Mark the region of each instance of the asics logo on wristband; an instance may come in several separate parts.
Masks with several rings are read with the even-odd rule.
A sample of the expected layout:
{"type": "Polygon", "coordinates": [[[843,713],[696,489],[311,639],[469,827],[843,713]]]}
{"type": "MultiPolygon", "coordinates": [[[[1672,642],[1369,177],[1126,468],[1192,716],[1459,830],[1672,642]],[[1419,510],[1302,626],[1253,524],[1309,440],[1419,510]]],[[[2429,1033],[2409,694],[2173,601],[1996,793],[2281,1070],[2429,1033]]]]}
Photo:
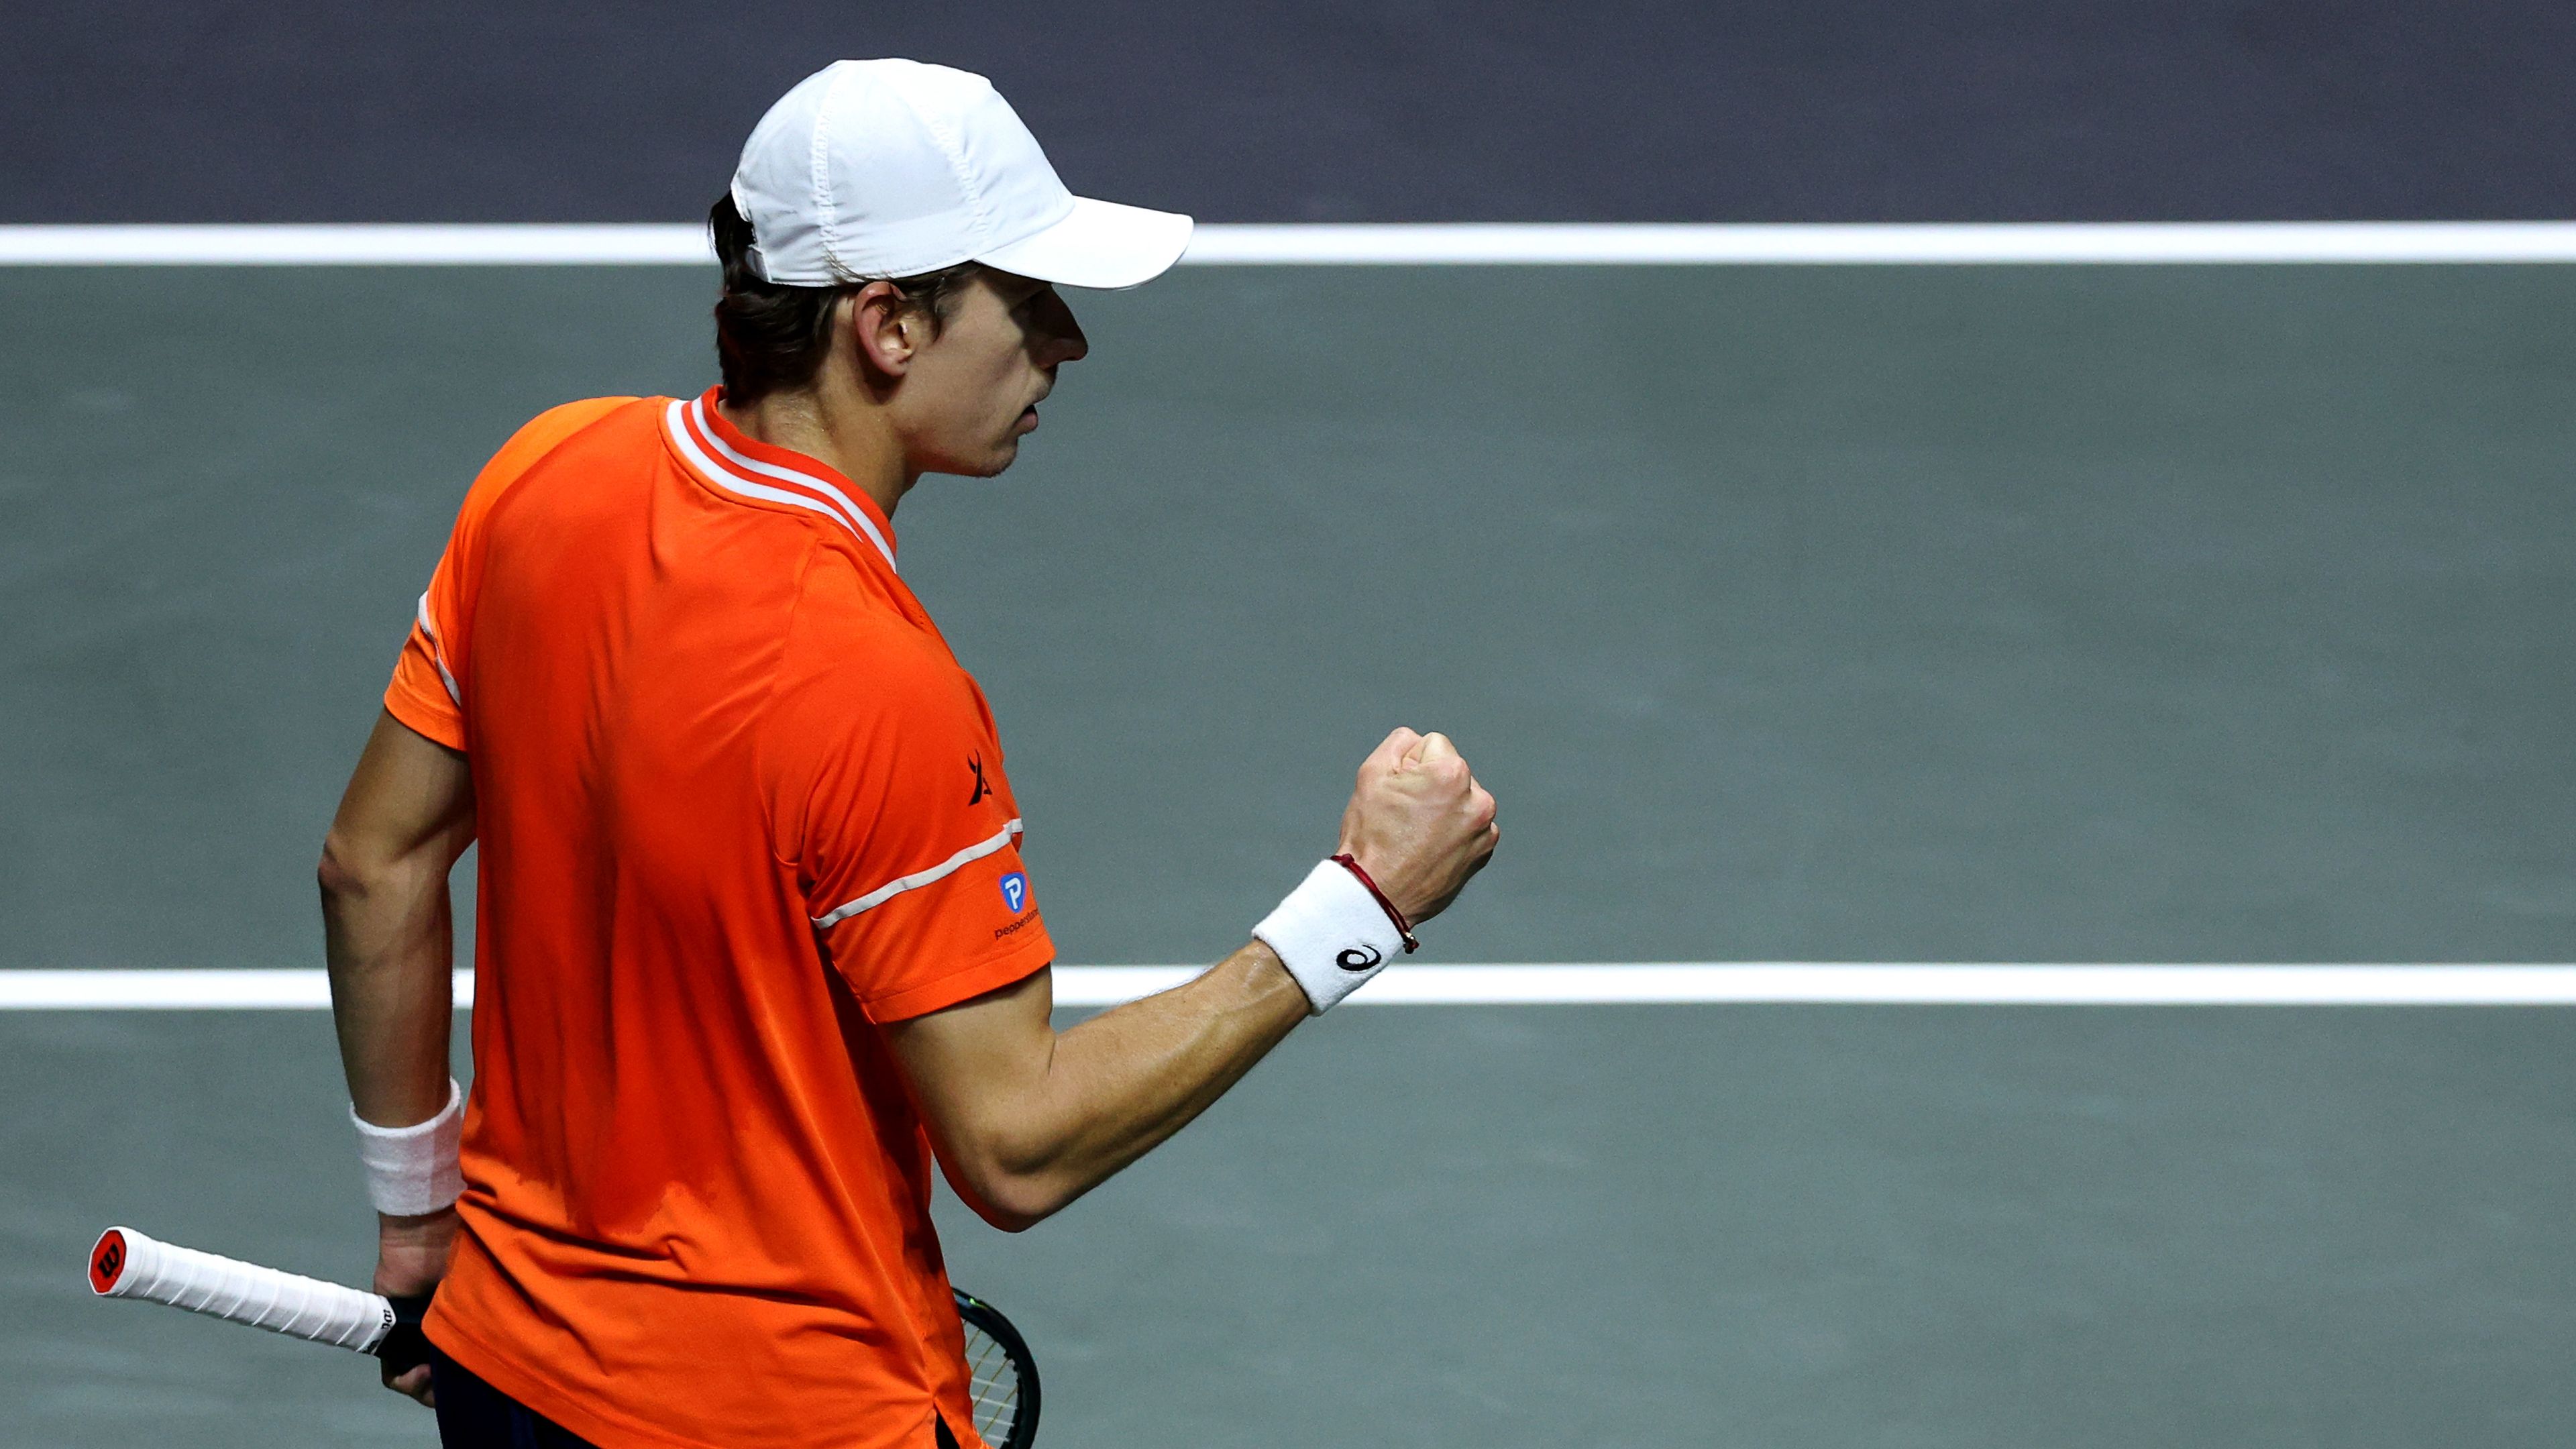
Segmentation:
{"type": "Polygon", "coordinates": [[[1323,1012],[1379,973],[1399,948],[1392,921],[1361,881],[1340,862],[1328,859],[1318,863],[1299,886],[1253,929],[1254,937],[1267,946],[1305,994],[1314,1013],[1323,1012]]]}

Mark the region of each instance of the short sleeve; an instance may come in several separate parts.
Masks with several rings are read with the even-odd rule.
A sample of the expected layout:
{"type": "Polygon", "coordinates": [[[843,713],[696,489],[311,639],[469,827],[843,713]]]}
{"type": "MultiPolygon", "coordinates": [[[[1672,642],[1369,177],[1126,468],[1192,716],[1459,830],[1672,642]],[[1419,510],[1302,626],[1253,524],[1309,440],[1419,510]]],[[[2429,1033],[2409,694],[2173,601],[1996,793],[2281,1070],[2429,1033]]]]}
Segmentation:
{"type": "Polygon", "coordinates": [[[462,693],[447,651],[448,628],[440,623],[441,615],[452,619],[458,613],[453,588],[442,589],[439,582],[453,573],[443,558],[429,588],[419,597],[410,631],[400,654],[383,703],[395,718],[425,737],[459,751],[467,749],[462,693]]]}
{"type": "Polygon", "coordinates": [[[496,500],[544,455],[586,427],[635,399],[607,397],[566,404],[549,410],[522,427],[482,469],[467,494],[429,585],[416,602],[413,620],[383,701],[386,709],[407,727],[459,752],[468,749],[462,661],[470,612],[469,585],[486,518],[496,500]]]}
{"type": "Polygon", "coordinates": [[[771,720],[793,765],[786,773],[795,860],[810,919],[826,954],[872,1022],[920,1016],[1018,981],[1052,962],[1054,950],[1019,848],[1024,826],[1003,769],[1002,751],[980,693],[942,647],[924,639],[880,640],[840,652],[837,664],[807,679],[771,720]]]}

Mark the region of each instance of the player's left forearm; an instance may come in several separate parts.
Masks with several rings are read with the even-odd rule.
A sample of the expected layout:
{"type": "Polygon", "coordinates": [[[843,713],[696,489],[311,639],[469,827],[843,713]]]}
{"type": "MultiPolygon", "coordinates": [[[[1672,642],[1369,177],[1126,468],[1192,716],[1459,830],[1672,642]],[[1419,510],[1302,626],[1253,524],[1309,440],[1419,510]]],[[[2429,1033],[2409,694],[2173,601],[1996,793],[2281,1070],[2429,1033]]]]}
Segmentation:
{"type": "Polygon", "coordinates": [[[401,1126],[431,1118],[446,1105],[452,1013],[452,912],[444,869],[381,874],[364,884],[325,868],[322,896],[326,949],[336,1031],[353,1107],[364,1120],[384,1126],[401,1126]]]}
{"type": "Polygon", "coordinates": [[[362,1120],[394,1128],[428,1120],[446,1106],[451,1018],[452,918],[447,873],[474,834],[470,773],[461,754],[428,740],[388,716],[381,716],[335,816],[318,871],[335,1022],[353,1106],[362,1120]]]}

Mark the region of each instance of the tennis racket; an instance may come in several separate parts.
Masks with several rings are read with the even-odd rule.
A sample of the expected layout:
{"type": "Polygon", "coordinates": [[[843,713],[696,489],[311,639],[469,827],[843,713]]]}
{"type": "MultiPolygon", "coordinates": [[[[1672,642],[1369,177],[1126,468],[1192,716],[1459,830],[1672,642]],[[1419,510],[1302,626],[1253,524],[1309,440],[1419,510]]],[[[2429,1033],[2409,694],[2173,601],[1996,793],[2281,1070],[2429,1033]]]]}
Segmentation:
{"type": "Polygon", "coordinates": [[[952,1290],[964,1329],[965,1353],[975,1430],[993,1449],[1029,1449],[1034,1441],[1040,1406],[1040,1385],[1034,1361],[1021,1335],[998,1310],[961,1290],[952,1290]]]}
{"type": "MultiPolygon", "coordinates": [[[[393,1298],[162,1242],[120,1225],[107,1229],[89,1254],[88,1281],[97,1296],[141,1299],[379,1357],[393,1375],[427,1361],[429,1348],[419,1326],[429,1298],[393,1298]]],[[[1040,1403],[1038,1377],[1025,1341],[1002,1313],[960,1290],[954,1297],[962,1320],[975,1430],[992,1449],[1031,1449],[1040,1403]]]]}

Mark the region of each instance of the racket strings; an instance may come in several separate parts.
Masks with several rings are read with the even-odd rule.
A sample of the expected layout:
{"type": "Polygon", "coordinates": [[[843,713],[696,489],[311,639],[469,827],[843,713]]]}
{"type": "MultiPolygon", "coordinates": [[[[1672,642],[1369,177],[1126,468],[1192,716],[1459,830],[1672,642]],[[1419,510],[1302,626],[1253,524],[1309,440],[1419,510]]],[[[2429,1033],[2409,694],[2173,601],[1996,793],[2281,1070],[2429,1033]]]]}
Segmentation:
{"type": "Polygon", "coordinates": [[[990,1444],[999,1445],[1006,1440],[1017,1416],[1020,1385],[1018,1372],[1005,1348],[970,1323],[966,1331],[970,1394],[977,1433],[990,1444]]]}

